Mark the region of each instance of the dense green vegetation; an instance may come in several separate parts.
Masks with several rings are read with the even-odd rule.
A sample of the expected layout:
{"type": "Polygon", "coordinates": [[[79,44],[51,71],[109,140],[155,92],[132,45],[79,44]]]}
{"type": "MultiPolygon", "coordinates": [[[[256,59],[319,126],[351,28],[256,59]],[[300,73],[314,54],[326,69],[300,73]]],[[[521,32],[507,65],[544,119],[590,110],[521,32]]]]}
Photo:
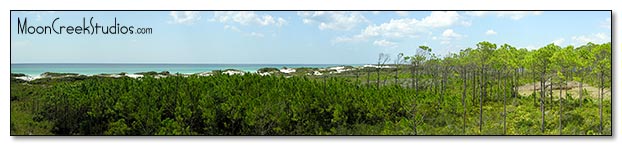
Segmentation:
{"type": "Polygon", "coordinates": [[[42,76],[51,77],[56,77],[71,76],[77,76],[80,74],[74,73],[60,73],[50,72],[46,72],[42,74],[42,76]]]}
{"type": "MultiPolygon", "coordinates": [[[[607,88],[611,88],[611,44],[589,44],[575,48],[571,46],[563,48],[551,44],[537,50],[517,49],[508,45],[499,46],[486,42],[480,42],[475,49],[466,49],[456,54],[439,57],[431,53],[431,48],[423,46],[418,48],[414,56],[398,56],[391,68],[376,68],[370,67],[348,72],[318,76],[301,75],[289,76],[281,75],[263,76],[255,74],[236,75],[216,74],[212,76],[171,76],[156,78],[156,74],[146,74],[145,78],[76,77],[39,79],[28,82],[11,82],[11,134],[18,135],[36,134],[79,135],[505,135],[612,135],[611,97],[604,97],[607,88]],[[586,93],[561,95],[568,81],[576,81],[599,87],[598,98],[586,93]],[[527,96],[518,94],[518,86],[535,82],[533,93],[527,96]]],[[[380,55],[377,66],[382,66],[389,62],[386,55],[380,55]]],[[[264,69],[271,72],[276,69],[264,69]]]]}
{"type": "Polygon", "coordinates": [[[256,71],[260,73],[271,72],[279,72],[279,69],[275,68],[261,68],[256,71]]]}
{"type": "MultiPolygon", "coordinates": [[[[162,75],[170,75],[170,72],[166,71],[163,71],[159,73],[154,71],[151,71],[147,72],[140,72],[135,74],[142,75],[147,75],[151,76],[162,75]]],[[[120,73],[124,75],[126,73],[120,73]]]]}

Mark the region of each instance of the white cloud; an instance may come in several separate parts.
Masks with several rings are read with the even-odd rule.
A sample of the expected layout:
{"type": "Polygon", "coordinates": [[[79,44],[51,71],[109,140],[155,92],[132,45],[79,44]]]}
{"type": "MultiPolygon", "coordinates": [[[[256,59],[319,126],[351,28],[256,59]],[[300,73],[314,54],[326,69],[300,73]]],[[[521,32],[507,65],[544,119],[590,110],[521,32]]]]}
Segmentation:
{"type": "Polygon", "coordinates": [[[538,15],[542,14],[542,11],[469,11],[471,12],[466,12],[467,15],[480,17],[483,16],[490,14],[496,15],[498,17],[508,17],[513,20],[519,20],[527,16],[534,15],[538,15]]]}
{"type": "Polygon", "coordinates": [[[399,37],[414,36],[423,31],[425,27],[418,27],[416,26],[421,24],[421,21],[420,21],[416,19],[393,19],[388,22],[389,23],[385,23],[378,25],[371,25],[362,30],[361,34],[359,34],[363,37],[375,36],[390,37],[399,37]]]}
{"type": "Polygon", "coordinates": [[[559,46],[563,46],[562,45],[565,41],[565,39],[564,38],[560,38],[555,40],[552,42],[552,43],[559,46]]]}
{"type": "Polygon", "coordinates": [[[274,17],[270,15],[259,15],[254,12],[250,11],[228,11],[224,12],[220,11],[216,11],[215,13],[214,11],[214,17],[210,20],[213,21],[217,21],[223,23],[238,23],[244,25],[250,25],[254,24],[264,26],[272,25],[281,26],[288,24],[286,20],[280,17],[274,17]]]}
{"type": "MultiPolygon", "coordinates": [[[[446,29],[441,35],[442,37],[440,38],[441,42],[439,43],[444,44],[450,44],[451,41],[454,40],[460,39],[464,37],[464,35],[457,33],[452,29],[446,29]]],[[[436,40],[434,36],[432,39],[435,40],[436,40]]]]}
{"type": "MultiPolygon", "coordinates": [[[[537,45],[526,45],[528,46],[518,47],[520,48],[524,48],[528,50],[534,50],[539,48],[535,46],[537,45]]],[[[541,46],[543,45],[538,45],[541,46]]]]}
{"type": "Polygon", "coordinates": [[[389,47],[391,48],[396,47],[396,43],[395,42],[391,42],[386,40],[377,40],[373,42],[373,46],[374,45],[382,47],[389,47]]]}
{"type": "Polygon", "coordinates": [[[444,12],[440,11],[433,11],[430,16],[426,17],[421,20],[421,26],[428,27],[443,27],[452,25],[457,22],[460,17],[460,16],[457,12],[453,11],[448,11],[444,12]]]}
{"type": "Polygon", "coordinates": [[[603,33],[598,33],[596,34],[588,35],[574,36],[572,37],[573,43],[573,45],[577,46],[586,44],[589,42],[595,43],[598,44],[609,42],[611,41],[611,37],[603,33]]]}
{"type": "Polygon", "coordinates": [[[248,34],[249,36],[258,37],[264,37],[265,35],[261,33],[253,32],[252,32],[248,34]]]}
{"type": "Polygon", "coordinates": [[[442,34],[443,37],[448,38],[458,38],[462,37],[462,35],[457,33],[454,31],[452,30],[454,29],[446,29],[442,34]]]}
{"type": "Polygon", "coordinates": [[[318,24],[318,28],[321,30],[329,29],[330,30],[351,30],[359,24],[369,22],[361,13],[357,12],[349,12],[335,11],[337,12],[329,11],[317,11],[313,12],[309,11],[302,12],[297,12],[298,16],[302,17],[304,24],[318,24]]]}
{"type": "Polygon", "coordinates": [[[495,35],[498,33],[491,29],[488,30],[484,33],[487,35],[495,35]]]}
{"type": "Polygon", "coordinates": [[[173,11],[168,14],[174,19],[169,23],[182,24],[192,24],[201,19],[199,12],[195,11],[173,11]]]}
{"type": "Polygon", "coordinates": [[[372,15],[373,13],[375,15],[380,13],[380,11],[372,11],[372,15]]]}
{"type": "Polygon", "coordinates": [[[397,11],[394,13],[396,13],[400,16],[404,17],[409,15],[410,14],[406,11],[397,11]]]}
{"type": "Polygon", "coordinates": [[[455,11],[445,12],[436,11],[431,13],[431,15],[419,20],[412,18],[392,19],[388,22],[378,25],[370,25],[363,29],[360,34],[349,37],[342,37],[335,39],[335,42],[357,41],[364,40],[370,37],[378,37],[401,38],[408,37],[413,38],[430,29],[437,28],[447,27],[458,23],[460,16],[455,11]]]}
{"type": "Polygon", "coordinates": [[[258,19],[256,20],[260,23],[259,24],[264,26],[274,24],[277,26],[281,26],[285,24],[286,24],[286,23],[285,19],[281,18],[280,17],[275,19],[275,18],[269,15],[264,15],[262,19],[258,19]]]}
{"type": "Polygon", "coordinates": [[[224,28],[224,29],[228,30],[237,31],[235,32],[240,32],[242,31],[238,28],[234,26],[229,25],[225,25],[224,28]]]}

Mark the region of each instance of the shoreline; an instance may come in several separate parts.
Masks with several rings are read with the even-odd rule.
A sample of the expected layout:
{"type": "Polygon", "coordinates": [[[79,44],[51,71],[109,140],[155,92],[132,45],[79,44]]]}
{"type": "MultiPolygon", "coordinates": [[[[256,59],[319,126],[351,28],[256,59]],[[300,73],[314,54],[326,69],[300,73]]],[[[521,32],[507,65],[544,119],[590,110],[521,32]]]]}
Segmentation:
{"type": "Polygon", "coordinates": [[[270,67],[263,67],[256,70],[254,72],[237,69],[211,70],[212,71],[202,71],[191,73],[179,73],[181,72],[172,73],[168,71],[163,71],[159,72],[154,70],[150,71],[130,73],[125,72],[111,73],[86,74],[61,72],[45,72],[39,75],[33,75],[17,72],[11,72],[11,78],[27,81],[31,81],[44,78],[54,78],[77,77],[107,77],[118,78],[122,77],[139,78],[146,76],[152,76],[158,78],[181,75],[185,77],[193,75],[204,76],[210,76],[217,73],[223,74],[234,75],[257,74],[262,76],[273,75],[280,75],[289,76],[300,75],[319,76],[329,74],[337,74],[345,72],[359,70],[365,68],[392,68],[395,66],[386,64],[383,66],[379,66],[371,64],[366,64],[357,66],[349,65],[338,65],[326,67],[294,67],[290,68],[284,66],[280,68],[270,67]]]}
{"type": "Polygon", "coordinates": [[[255,72],[262,68],[275,68],[279,69],[284,67],[291,68],[326,68],[338,66],[361,66],[365,64],[171,64],[149,63],[151,64],[133,63],[129,64],[113,63],[12,63],[10,67],[10,73],[21,73],[26,74],[32,77],[39,76],[45,72],[68,73],[77,73],[87,75],[110,74],[115,74],[123,72],[129,73],[133,73],[153,71],[169,71],[173,73],[191,74],[216,70],[221,70],[234,69],[241,70],[245,72],[255,72]]]}

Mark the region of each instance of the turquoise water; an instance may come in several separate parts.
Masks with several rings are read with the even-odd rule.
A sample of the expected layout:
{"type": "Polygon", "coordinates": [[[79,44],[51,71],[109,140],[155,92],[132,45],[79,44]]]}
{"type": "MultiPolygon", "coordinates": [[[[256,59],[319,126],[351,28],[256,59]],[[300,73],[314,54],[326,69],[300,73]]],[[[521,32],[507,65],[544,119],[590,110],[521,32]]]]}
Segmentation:
{"type": "MultiPolygon", "coordinates": [[[[38,76],[45,72],[73,73],[77,73],[87,75],[92,75],[106,73],[118,73],[122,72],[131,73],[154,71],[159,72],[164,71],[168,71],[171,73],[182,73],[187,74],[203,72],[215,70],[234,69],[241,70],[247,72],[255,72],[259,69],[265,67],[281,68],[284,67],[293,68],[304,67],[323,68],[327,67],[340,66],[339,64],[11,64],[11,73],[22,73],[31,76],[38,76]]],[[[352,64],[344,64],[348,66],[352,64]]]]}

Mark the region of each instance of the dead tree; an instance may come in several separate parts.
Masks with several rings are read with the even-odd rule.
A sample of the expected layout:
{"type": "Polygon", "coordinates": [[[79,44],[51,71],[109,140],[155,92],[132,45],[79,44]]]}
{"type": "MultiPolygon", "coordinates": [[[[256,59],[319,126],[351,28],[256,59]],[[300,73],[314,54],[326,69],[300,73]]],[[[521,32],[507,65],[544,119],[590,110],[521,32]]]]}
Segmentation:
{"type": "Polygon", "coordinates": [[[396,66],[395,73],[395,84],[398,85],[400,84],[398,84],[399,74],[399,66],[402,62],[403,53],[399,53],[397,56],[395,63],[395,68],[396,66]]]}
{"type": "Polygon", "coordinates": [[[382,68],[383,68],[386,63],[390,61],[390,58],[388,54],[380,53],[379,56],[376,69],[377,71],[377,86],[379,89],[380,85],[380,72],[382,68]]]}

